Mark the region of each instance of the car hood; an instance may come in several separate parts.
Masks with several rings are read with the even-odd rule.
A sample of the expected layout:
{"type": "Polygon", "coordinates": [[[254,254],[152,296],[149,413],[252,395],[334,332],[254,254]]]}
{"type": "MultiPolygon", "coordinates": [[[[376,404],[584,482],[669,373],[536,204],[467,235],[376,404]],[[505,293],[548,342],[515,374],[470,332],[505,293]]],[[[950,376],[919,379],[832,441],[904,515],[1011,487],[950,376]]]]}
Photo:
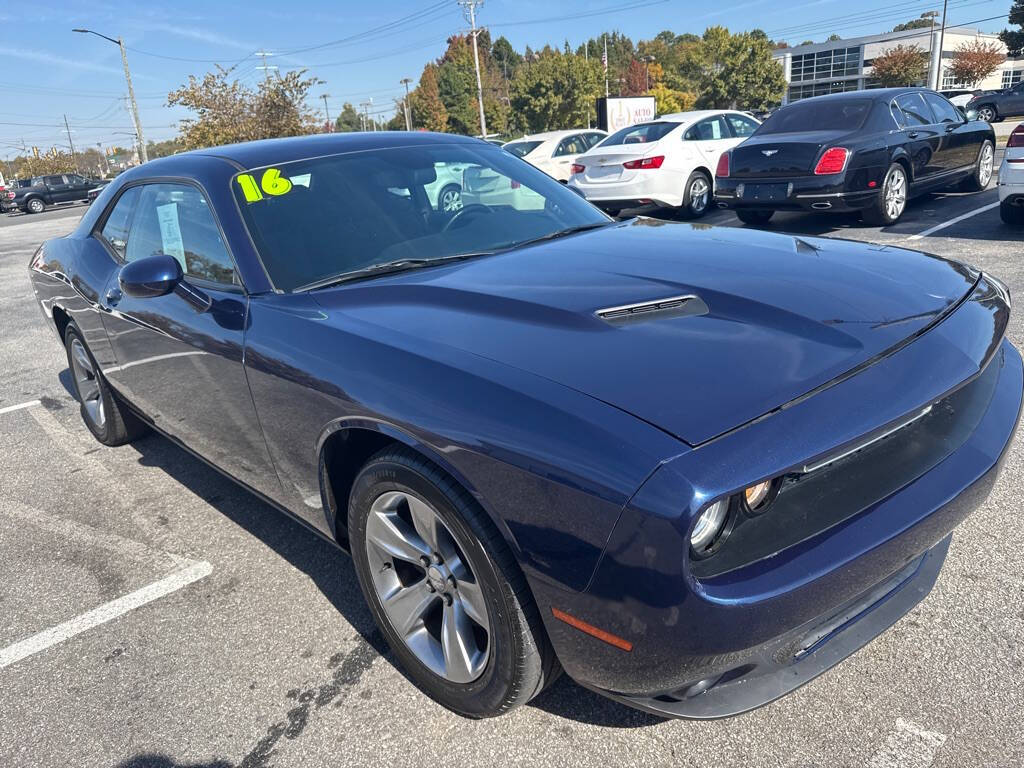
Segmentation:
{"type": "Polygon", "coordinates": [[[429,342],[444,344],[542,376],[622,409],[689,443],[696,445],[760,416],[868,362],[934,322],[970,290],[978,275],[963,265],[911,251],[831,239],[802,238],[771,233],[639,219],[493,256],[346,285],[314,293],[330,320],[348,328],[352,319],[384,327],[429,342]],[[684,296],[694,297],[676,305],[602,318],[599,310],[684,296]]]}

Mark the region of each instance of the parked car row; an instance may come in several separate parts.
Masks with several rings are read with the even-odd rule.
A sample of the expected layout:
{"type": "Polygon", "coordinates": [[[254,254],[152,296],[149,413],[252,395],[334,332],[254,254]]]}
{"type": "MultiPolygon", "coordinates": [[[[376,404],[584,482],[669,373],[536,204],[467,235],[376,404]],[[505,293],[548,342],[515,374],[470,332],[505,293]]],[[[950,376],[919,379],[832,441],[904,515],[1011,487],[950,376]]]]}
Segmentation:
{"type": "Polygon", "coordinates": [[[682,217],[693,218],[705,214],[715,201],[719,207],[733,209],[744,223],[765,224],[777,210],[826,211],[859,211],[867,223],[890,226],[902,216],[909,199],[920,194],[953,187],[969,192],[984,190],[993,176],[996,138],[990,124],[969,117],[936,91],[919,88],[897,88],[835,94],[802,100],[775,110],[763,124],[746,113],[725,110],[679,113],[623,129],[576,159],[569,185],[614,216],[622,209],[650,206],[678,208],[682,217]]]}

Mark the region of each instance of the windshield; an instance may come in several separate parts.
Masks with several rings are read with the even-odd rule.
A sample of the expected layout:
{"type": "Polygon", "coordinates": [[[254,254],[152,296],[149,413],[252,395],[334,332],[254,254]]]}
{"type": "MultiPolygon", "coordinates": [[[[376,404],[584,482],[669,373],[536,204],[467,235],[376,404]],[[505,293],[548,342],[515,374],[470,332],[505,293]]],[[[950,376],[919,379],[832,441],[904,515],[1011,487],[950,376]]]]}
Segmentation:
{"type": "Polygon", "coordinates": [[[414,260],[421,266],[425,261],[498,251],[538,238],[608,223],[609,219],[577,194],[540,171],[499,148],[480,144],[435,144],[336,155],[255,168],[237,175],[231,183],[239,206],[271,280],[278,290],[292,291],[381,265],[414,260]]]}
{"type": "Polygon", "coordinates": [[[522,158],[531,152],[541,144],[541,141],[520,141],[518,142],[513,142],[503,145],[504,149],[517,157],[522,158]]]}
{"type": "Polygon", "coordinates": [[[811,131],[857,130],[862,127],[870,111],[872,101],[868,99],[843,100],[825,99],[820,101],[802,101],[782,107],[770,116],[756,131],[756,135],[804,132],[811,131]]]}
{"type": "Polygon", "coordinates": [[[606,138],[600,145],[604,147],[615,145],[638,143],[651,143],[659,140],[681,124],[673,122],[652,122],[630,126],[619,131],[606,138]]]}

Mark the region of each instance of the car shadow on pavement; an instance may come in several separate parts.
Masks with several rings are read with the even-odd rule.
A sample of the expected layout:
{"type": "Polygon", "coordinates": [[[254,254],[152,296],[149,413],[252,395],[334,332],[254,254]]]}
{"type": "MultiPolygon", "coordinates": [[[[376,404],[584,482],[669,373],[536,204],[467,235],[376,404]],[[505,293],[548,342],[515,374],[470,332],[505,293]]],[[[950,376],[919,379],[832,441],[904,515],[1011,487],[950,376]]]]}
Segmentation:
{"type": "MultiPolygon", "coordinates": [[[[403,670],[396,665],[366,605],[350,560],[338,547],[323,539],[272,506],[260,500],[162,435],[152,434],[132,443],[143,466],[159,468],[309,577],[313,583],[370,646],[407,679],[403,670]]],[[[656,724],[662,719],[617,703],[583,688],[564,675],[528,705],[554,715],[587,724],[623,728],[631,728],[656,724]]],[[[175,768],[179,764],[172,762],[127,762],[117,768],[175,768]]],[[[161,755],[142,755],[133,759],[167,760],[161,755]]],[[[186,768],[219,768],[221,764],[215,762],[186,768]]]]}
{"type": "Polygon", "coordinates": [[[114,768],[235,768],[231,762],[224,760],[213,760],[208,762],[190,763],[179,762],[168,756],[155,753],[144,753],[132,757],[117,764],[114,768]]]}

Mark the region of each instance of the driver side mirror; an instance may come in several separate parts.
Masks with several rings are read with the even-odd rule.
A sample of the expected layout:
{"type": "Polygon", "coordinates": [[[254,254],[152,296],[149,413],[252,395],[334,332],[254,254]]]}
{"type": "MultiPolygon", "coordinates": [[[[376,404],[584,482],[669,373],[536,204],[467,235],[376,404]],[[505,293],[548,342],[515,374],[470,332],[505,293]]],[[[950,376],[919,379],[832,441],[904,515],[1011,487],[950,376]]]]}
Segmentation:
{"type": "Polygon", "coordinates": [[[965,118],[969,121],[973,121],[978,119],[978,111],[974,109],[964,110],[961,107],[961,112],[963,113],[965,118]]]}
{"type": "Polygon", "coordinates": [[[126,295],[138,298],[146,298],[167,295],[183,280],[183,271],[178,260],[168,255],[160,253],[127,263],[120,271],[118,279],[121,290],[126,295]]]}

